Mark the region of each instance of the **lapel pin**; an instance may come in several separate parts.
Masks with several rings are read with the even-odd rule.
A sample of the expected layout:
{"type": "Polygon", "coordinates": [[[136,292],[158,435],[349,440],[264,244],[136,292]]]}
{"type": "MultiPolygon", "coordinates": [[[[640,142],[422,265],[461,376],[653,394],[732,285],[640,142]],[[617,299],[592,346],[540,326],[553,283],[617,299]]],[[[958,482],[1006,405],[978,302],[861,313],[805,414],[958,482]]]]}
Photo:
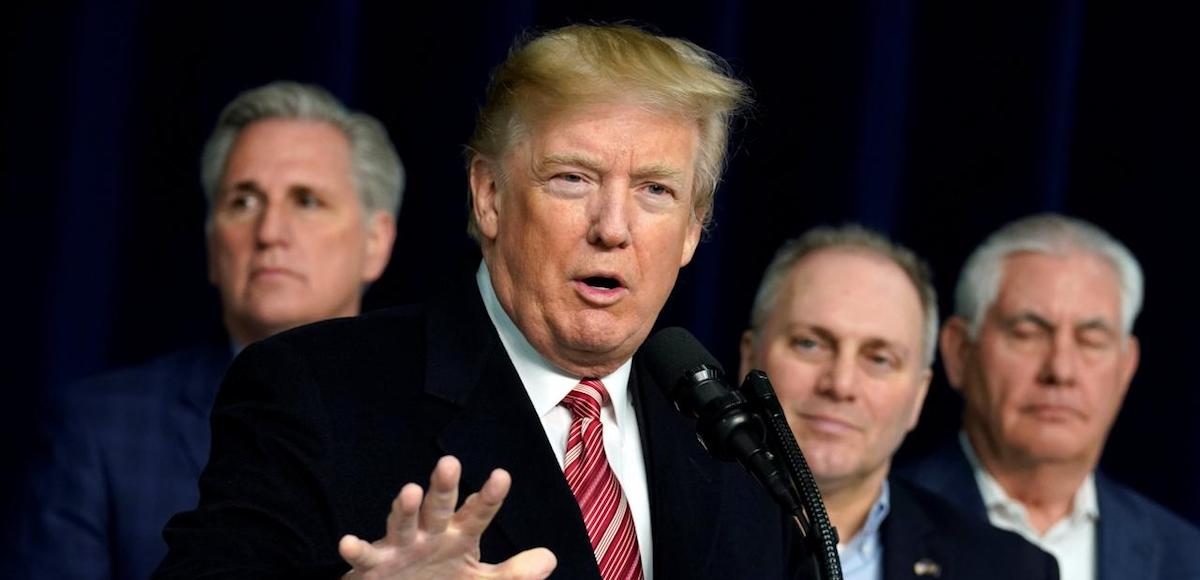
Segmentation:
{"type": "Polygon", "coordinates": [[[924,577],[941,578],[941,569],[939,564],[928,558],[924,558],[914,563],[913,569],[915,576],[924,577]]]}

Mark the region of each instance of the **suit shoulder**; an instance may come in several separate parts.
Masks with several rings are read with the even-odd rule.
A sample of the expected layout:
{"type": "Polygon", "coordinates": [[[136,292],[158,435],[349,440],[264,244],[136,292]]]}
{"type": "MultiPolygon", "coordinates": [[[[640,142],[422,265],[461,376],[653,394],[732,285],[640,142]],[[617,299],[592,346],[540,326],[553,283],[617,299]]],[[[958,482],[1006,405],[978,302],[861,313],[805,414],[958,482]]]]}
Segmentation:
{"type": "MultiPolygon", "coordinates": [[[[307,393],[306,398],[321,393],[335,397],[341,391],[361,392],[365,389],[381,389],[391,384],[390,377],[405,376],[407,383],[416,384],[425,365],[425,309],[420,306],[407,306],[387,309],[356,317],[327,320],[299,327],[262,340],[246,347],[234,361],[218,396],[218,400],[239,400],[245,398],[281,401],[307,393]]],[[[322,399],[314,399],[309,402],[316,406],[322,399]]]]}
{"type": "Polygon", "coordinates": [[[1200,554],[1196,554],[1195,547],[1200,546],[1200,529],[1192,523],[1131,488],[1115,481],[1102,474],[1096,473],[1096,482],[1100,505],[1101,517],[1115,519],[1121,525],[1129,525],[1129,520],[1142,519],[1148,523],[1160,540],[1180,556],[1200,563],[1200,554]]]}
{"type": "Polygon", "coordinates": [[[902,480],[891,479],[890,483],[893,500],[893,513],[918,512],[938,531],[938,535],[954,545],[956,550],[968,561],[980,564],[987,562],[995,563],[1002,570],[1014,571],[1020,569],[1028,571],[1023,577],[1037,577],[1036,572],[1058,568],[1053,557],[1015,533],[995,527],[970,515],[934,493],[902,480]],[[898,502],[910,503],[908,509],[899,509],[898,502]]]}
{"type": "Polygon", "coordinates": [[[358,316],[330,319],[307,324],[281,333],[255,344],[276,344],[304,350],[315,348],[346,350],[357,348],[361,343],[390,337],[394,339],[403,338],[413,333],[423,333],[423,326],[426,310],[423,305],[408,305],[388,308],[363,314],[358,316]]]}
{"type": "Polygon", "coordinates": [[[53,392],[46,404],[57,410],[76,408],[95,411],[96,407],[111,404],[131,408],[179,398],[181,390],[189,388],[192,381],[217,382],[232,359],[232,349],[225,345],[201,345],[169,352],[137,364],[110,370],[79,380],[53,392]]]}

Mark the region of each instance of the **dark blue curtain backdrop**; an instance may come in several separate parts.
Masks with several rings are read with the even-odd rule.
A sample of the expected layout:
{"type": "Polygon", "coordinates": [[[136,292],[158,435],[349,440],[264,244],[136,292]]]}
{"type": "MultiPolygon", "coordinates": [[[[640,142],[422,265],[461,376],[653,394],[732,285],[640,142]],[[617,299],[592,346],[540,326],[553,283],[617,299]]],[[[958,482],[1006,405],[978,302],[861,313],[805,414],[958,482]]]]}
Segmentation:
{"type": "MultiPolygon", "coordinates": [[[[729,172],[719,194],[715,227],[682,277],[661,323],[687,325],[728,365],[736,365],[736,347],[757,279],[777,244],[813,225],[856,220],[889,233],[932,261],[945,313],[955,276],[969,249],[1000,224],[1033,211],[1058,210],[1092,220],[1125,241],[1141,259],[1147,276],[1146,306],[1136,328],[1144,349],[1142,364],[1110,441],[1104,463],[1113,475],[1200,523],[1200,368],[1195,363],[1200,321],[1191,281],[1196,177],[1196,18],[1179,6],[1063,0],[1024,4],[897,0],[775,3],[702,0],[656,3],[643,1],[354,2],[154,2],[86,0],[66,5],[9,5],[0,39],[0,183],[6,328],[2,379],[3,468],[15,471],[38,419],[37,400],[51,388],[101,370],[138,361],[213,332],[219,323],[216,296],[206,281],[198,152],[220,108],[240,90],[282,78],[318,83],[386,122],[410,175],[392,266],[368,295],[369,308],[421,299],[441,279],[474,258],[464,233],[466,181],[461,156],[489,72],[521,30],[594,20],[633,20],[697,42],[723,55],[754,88],[758,105],[737,129],[729,172]]],[[[904,449],[910,454],[957,430],[959,403],[939,374],[920,426],[904,449]]]]}

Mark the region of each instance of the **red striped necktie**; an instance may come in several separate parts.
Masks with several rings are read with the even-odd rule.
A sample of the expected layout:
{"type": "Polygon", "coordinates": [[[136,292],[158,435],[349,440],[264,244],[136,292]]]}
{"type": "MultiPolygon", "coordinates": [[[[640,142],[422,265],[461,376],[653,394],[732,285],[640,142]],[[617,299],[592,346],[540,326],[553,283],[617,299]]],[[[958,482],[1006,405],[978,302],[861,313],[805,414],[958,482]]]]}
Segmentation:
{"type": "Polygon", "coordinates": [[[568,437],[564,465],[564,473],[568,483],[578,502],[600,571],[603,580],[638,580],[643,578],[638,544],[631,509],[606,457],[599,413],[608,395],[602,383],[596,379],[584,379],[563,399],[562,404],[570,410],[573,416],[568,437]]]}

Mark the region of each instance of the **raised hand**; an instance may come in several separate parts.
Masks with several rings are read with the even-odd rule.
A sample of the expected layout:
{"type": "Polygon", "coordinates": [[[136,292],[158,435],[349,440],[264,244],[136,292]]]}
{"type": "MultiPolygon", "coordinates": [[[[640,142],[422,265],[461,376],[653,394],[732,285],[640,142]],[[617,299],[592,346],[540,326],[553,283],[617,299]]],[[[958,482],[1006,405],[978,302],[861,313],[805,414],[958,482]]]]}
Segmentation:
{"type": "Polygon", "coordinates": [[[339,554],[354,568],[343,578],[349,580],[404,579],[490,579],[533,580],[546,578],[556,566],[555,556],[544,547],[526,550],[499,564],[480,563],[480,537],[503,503],[511,484],[511,476],[502,469],[495,469],[479,491],[469,496],[459,510],[455,511],[461,467],[456,457],[446,456],[439,460],[431,476],[428,495],[417,484],[409,483],[403,487],[393,502],[387,521],[387,533],[381,540],[369,543],[352,535],[346,535],[339,541],[339,554]]]}

